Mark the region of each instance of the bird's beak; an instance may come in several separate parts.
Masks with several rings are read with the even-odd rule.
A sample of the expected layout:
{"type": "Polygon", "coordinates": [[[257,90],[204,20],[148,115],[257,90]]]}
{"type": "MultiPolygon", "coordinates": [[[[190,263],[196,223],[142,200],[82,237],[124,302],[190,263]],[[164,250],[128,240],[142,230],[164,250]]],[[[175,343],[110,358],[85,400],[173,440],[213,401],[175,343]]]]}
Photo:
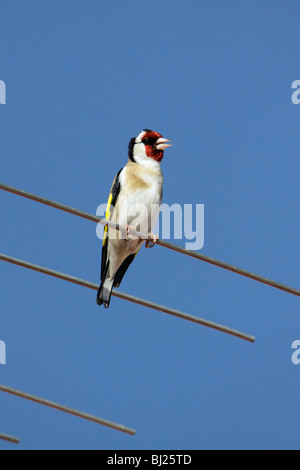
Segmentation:
{"type": "Polygon", "coordinates": [[[168,142],[172,142],[169,140],[161,137],[157,139],[155,146],[157,150],[163,150],[168,147],[172,146],[173,145],[166,143],[168,142]]]}

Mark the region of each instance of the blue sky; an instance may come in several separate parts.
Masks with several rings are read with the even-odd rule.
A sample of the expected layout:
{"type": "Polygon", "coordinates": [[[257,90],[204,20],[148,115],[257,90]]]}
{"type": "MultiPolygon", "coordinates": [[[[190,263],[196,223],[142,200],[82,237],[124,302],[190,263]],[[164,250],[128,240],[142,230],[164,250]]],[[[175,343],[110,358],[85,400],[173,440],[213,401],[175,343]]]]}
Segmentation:
{"type": "MultiPolygon", "coordinates": [[[[27,2],[2,0],[0,10],[0,79],[5,81],[7,89],[6,105],[0,107],[1,181],[95,214],[97,206],[106,201],[114,175],[126,163],[128,140],[147,126],[173,140],[173,148],[166,150],[163,162],[165,204],[205,204],[205,245],[200,252],[299,288],[299,131],[300,107],[291,103],[292,81],[300,79],[298,55],[300,2],[178,1],[76,1],[27,2]]],[[[299,298],[160,247],[149,250],[142,249],[123,280],[120,290],[256,335],[254,344],[114,298],[108,311],[96,306],[94,291],[1,262],[0,339],[6,343],[7,365],[0,365],[0,383],[136,428],[134,437],[4,394],[0,394],[0,431],[21,437],[20,449],[299,449],[299,419],[298,397],[300,366],[291,364],[292,342],[300,339],[299,298]]],[[[99,280],[101,246],[92,223],[1,191],[1,252],[92,281],[99,280]]],[[[13,445],[0,441],[0,449],[11,449],[13,445]]]]}

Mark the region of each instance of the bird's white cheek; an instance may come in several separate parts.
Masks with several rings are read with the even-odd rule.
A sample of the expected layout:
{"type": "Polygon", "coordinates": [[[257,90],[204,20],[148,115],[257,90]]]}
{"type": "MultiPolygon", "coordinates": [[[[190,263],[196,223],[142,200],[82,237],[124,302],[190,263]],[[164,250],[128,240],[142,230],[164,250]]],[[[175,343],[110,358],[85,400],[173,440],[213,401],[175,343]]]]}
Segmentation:
{"type": "Polygon", "coordinates": [[[141,143],[140,144],[136,144],[134,150],[134,158],[136,162],[139,162],[146,159],[147,157],[145,150],[145,146],[141,143]]]}

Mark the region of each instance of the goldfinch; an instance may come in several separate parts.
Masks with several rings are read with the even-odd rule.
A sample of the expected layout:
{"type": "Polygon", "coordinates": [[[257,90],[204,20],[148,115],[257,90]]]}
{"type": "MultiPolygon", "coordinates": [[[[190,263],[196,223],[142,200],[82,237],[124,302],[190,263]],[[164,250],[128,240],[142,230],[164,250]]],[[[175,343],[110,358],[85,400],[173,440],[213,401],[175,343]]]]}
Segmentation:
{"type": "Polygon", "coordinates": [[[105,215],[106,219],[119,224],[127,228],[127,236],[112,228],[105,225],[102,249],[101,272],[101,283],[97,295],[97,303],[108,308],[113,287],[119,287],[125,273],[145,240],[138,238],[129,235],[129,230],[133,228],[143,233],[149,233],[149,237],[146,243],[146,248],[154,245],[158,237],[151,233],[158,215],[158,210],[153,214],[153,207],[159,208],[162,200],[163,177],[160,164],[163,158],[164,150],[170,146],[170,140],[163,138],[162,135],[149,129],[146,129],[130,140],[128,150],[129,158],[127,164],[117,174],[112,185],[105,215]]]}

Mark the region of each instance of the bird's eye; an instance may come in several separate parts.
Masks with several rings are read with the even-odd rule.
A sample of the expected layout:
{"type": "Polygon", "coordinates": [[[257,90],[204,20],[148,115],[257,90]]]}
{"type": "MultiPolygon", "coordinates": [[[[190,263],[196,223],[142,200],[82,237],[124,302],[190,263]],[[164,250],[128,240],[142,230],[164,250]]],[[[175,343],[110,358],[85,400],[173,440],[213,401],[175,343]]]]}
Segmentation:
{"type": "Polygon", "coordinates": [[[144,145],[154,145],[156,141],[156,139],[154,138],[148,137],[150,138],[144,138],[142,141],[144,145]]]}

